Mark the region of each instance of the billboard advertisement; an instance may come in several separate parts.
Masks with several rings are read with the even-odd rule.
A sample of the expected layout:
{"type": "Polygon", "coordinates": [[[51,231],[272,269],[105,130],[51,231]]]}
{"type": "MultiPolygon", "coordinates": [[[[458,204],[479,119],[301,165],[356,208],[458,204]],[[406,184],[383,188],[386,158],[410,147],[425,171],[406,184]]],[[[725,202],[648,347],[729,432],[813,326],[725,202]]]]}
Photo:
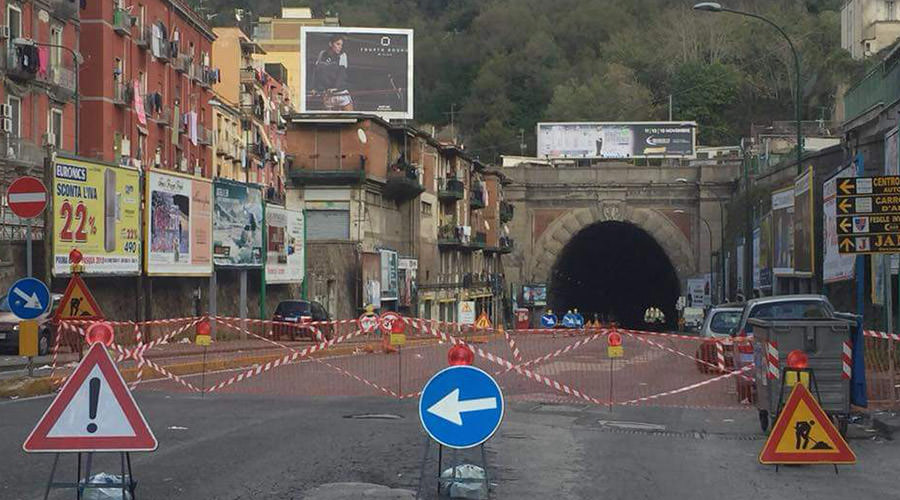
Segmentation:
{"type": "Polygon", "coordinates": [[[140,273],[141,265],[140,209],[141,205],[140,184],[140,174],[135,170],[86,161],[66,158],[58,154],[53,167],[52,191],[53,223],[53,274],[58,276],[70,274],[69,252],[75,247],[83,254],[84,274],[105,275],[135,275],[140,273]]]}
{"type": "Polygon", "coordinates": [[[772,213],[768,212],[760,221],[760,228],[759,251],[758,256],[760,273],[760,288],[772,287],[772,266],[773,262],[772,249],[772,213]]]}
{"type": "Polygon", "coordinates": [[[736,258],[736,283],[737,293],[743,295],[744,291],[745,275],[745,266],[744,264],[745,260],[744,242],[743,238],[739,238],[736,246],[736,250],[735,254],[736,258]]]}
{"type": "Polygon", "coordinates": [[[301,31],[301,76],[300,80],[301,112],[354,113],[370,113],[379,115],[386,119],[413,119],[413,29],[361,28],[325,26],[302,26],[301,31]]]}
{"type": "Polygon", "coordinates": [[[263,239],[262,228],[262,196],[259,188],[240,183],[225,181],[215,181],[214,186],[213,245],[213,257],[215,265],[227,267],[261,267],[263,239]]]}
{"type": "Polygon", "coordinates": [[[794,195],[792,187],[772,193],[773,239],[773,271],[775,275],[790,275],[793,271],[793,248],[794,244],[793,237],[794,195]]]}
{"type": "Polygon", "coordinates": [[[379,250],[380,256],[380,279],[381,301],[390,301],[397,300],[399,291],[398,272],[398,255],[396,251],[390,250],[379,250]]]}
{"type": "Polygon", "coordinates": [[[797,273],[809,274],[814,271],[813,212],[813,170],[811,166],[794,181],[794,268],[797,273]]]}
{"type": "Polygon", "coordinates": [[[275,205],[267,205],[265,215],[267,234],[266,282],[274,284],[301,283],[304,277],[304,222],[302,212],[289,210],[275,205]]]}
{"type": "Polygon", "coordinates": [[[884,170],[885,175],[900,175],[900,128],[896,127],[885,133],[884,144],[885,151],[884,170]]]}
{"type": "Polygon", "coordinates": [[[853,279],[855,274],[855,256],[850,254],[840,254],[838,244],[836,209],[836,186],[838,178],[854,177],[855,166],[848,166],[840,171],[837,175],[825,181],[823,187],[823,227],[824,231],[823,252],[823,282],[830,283],[853,279]]]}
{"type": "Polygon", "coordinates": [[[147,275],[210,275],[212,268],[211,241],[211,209],[212,185],[210,181],[179,175],[165,174],[151,170],[147,176],[147,199],[148,208],[145,221],[146,239],[149,244],[146,254],[147,275]]]}
{"type": "Polygon", "coordinates": [[[611,159],[647,158],[695,158],[695,148],[697,124],[693,122],[602,122],[570,123],[537,123],[537,155],[543,158],[588,158],[611,159]]]}
{"type": "Polygon", "coordinates": [[[526,284],[522,286],[522,305],[527,306],[545,306],[547,303],[547,286],[544,284],[526,284]]]}

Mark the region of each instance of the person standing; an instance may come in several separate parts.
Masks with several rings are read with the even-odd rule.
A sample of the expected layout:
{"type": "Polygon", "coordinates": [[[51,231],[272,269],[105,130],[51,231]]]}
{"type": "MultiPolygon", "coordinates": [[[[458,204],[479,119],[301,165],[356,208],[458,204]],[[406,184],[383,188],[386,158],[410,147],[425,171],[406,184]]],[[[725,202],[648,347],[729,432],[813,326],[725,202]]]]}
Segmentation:
{"type": "Polygon", "coordinates": [[[353,100],[347,85],[348,56],[344,51],[345,39],[343,35],[334,35],[329,40],[327,49],[320,51],[314,64],[312,77],[313,87],[312,94],[317,97],[321,95],[323,108],[329,111],[354,111],[353,100]]]}

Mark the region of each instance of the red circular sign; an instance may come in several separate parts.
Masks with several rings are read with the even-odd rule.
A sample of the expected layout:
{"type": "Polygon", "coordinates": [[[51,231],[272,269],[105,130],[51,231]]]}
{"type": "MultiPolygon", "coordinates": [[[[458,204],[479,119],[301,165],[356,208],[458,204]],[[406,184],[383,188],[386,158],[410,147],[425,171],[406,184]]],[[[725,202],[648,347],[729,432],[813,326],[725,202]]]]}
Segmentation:
{"type": "Polygon", "coordinates": [[[379,320],[378,316],[374,315],[368,315],[364,314],[359,317],[358,321],[361,329],[364,333],[372,333],[377,329],[379,324],[379,320]]]}
{"type": "Polygon", "coordinates": [[[608,336],[607,340],[609,346],[616,347],[622,345],[622,338],[620,334],[616,332],[611,332],[608,336]]]}
{"type": "Polygon", "coordinates": [[[89,345],[99,342],[104,344],[107,346],[112,346],[114,339],[114,331],[109,322],[95,322],[88,327],[84,337],[86,341],[89,345]]]}
{"type": "Polygon", "coordinates": [[[379,320],[380,326],[383,333],[389,333],[393,331],[395,321],[396,322],[402,322],[402,317],[397,313],[392,311],[388,311],[381,314],[379,320]]]}
{"type": "Polygon", "coordinates": [[[7,191],[8,204],[13,213],[19,217],[28,219],[36,217],[41,214],[47,205],[48,194],[46,189],[40,179],[34,177],[27,176],[16,179],[10,186],[7,191]]]}
{"type": "Polygon", "coordinates": [[[448,364],[452,366],[467,365],[471,365],[474,360],[474,353],[467,346],[460,344],[455,344],[448,352],[448,364]]]}
{"type": "Polygon", "coordinates": [[[808,357],[804,351],[798,350],[794,350],[789,352],[787,356],[787,361],[788,367],[796,369],[804,369],[808,367],[808,357]]]}

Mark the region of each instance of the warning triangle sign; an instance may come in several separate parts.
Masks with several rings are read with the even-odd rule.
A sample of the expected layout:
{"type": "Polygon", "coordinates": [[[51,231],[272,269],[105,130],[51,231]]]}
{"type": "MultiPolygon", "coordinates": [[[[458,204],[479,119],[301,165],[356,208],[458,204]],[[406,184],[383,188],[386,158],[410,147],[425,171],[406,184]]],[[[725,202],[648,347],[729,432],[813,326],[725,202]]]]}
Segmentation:
{"type": "Polygon", "coordinates": [[[856,456],[804,384],[796,384],[779,416],[765,445],[759,456],[760,464],[851,464],[856,462],[856,456]]]}
{"type": "Polygon", "coordinates": [[[154,451],[157,446],[157,441],[136,404],[122,377],[102,343],[94,343],[86,356],[80,363],[23,444],[25,452],[85,452],[108,451],[154,451]]]}
{"type": "Polygon", "coordinates": [[[487,312],[482,311],[482,313],[478,317],[474,325],[477,329],[486,329],[491,328],[491,323],[486,313],[487,312]]]}
{"type": "Polygon", "coordinates": [[[54,321],[67,320],[81,320],[94,321],[103,319],[103,315],[96,301],[84,282],[79,275],[75,274],[70,279],[62,299],[53,318],[54,321]]]}

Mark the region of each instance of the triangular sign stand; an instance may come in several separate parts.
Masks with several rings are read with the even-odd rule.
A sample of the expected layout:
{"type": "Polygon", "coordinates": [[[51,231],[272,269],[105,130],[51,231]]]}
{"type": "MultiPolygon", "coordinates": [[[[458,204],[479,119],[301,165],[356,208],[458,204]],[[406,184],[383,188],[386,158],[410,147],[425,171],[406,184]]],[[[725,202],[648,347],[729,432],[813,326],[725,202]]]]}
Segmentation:
{"type": "Polygon", "coordinates": [[[61,320],[79,320],[94,321],[103,319],[103,315],[100,308],[87,286],[77,273],[72,275],[68,283],[66,290],[54,316],[53,321],[58,322],[61,320]]]}
{"type": "Polygon", "coordinates": [[[23,444],[25,452],[110,452],[152,451],[157,448],[157,441],[135,402],[122,377],[102,343],[94,343],[23,444]]]}
{"type": "Polygon", "coordinates": [[[759,456],[760,464],[852,464],[856,462],[856,456],[804,384],[796,384],[777,420],[759,456]]]}

